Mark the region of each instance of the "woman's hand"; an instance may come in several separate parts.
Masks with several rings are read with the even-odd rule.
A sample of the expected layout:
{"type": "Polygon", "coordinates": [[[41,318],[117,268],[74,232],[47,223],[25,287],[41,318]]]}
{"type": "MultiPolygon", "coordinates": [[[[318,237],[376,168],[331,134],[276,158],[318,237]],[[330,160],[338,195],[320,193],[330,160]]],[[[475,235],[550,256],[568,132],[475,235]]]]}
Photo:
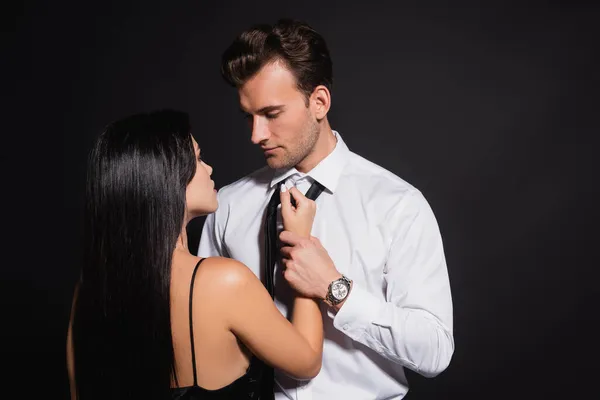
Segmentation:
{"type": "Polygon", "coordinates": [[[316,202],[306,197],[294,186],[289,189],[282,183],[280,196],[281,204],[281,210],[284,230],[289,231],[306,238],[310,237],[313,223],[316,212],[316,202]],[[294,198],[296,204],[294,207],[291,202],[291,197],[294,198]]]}

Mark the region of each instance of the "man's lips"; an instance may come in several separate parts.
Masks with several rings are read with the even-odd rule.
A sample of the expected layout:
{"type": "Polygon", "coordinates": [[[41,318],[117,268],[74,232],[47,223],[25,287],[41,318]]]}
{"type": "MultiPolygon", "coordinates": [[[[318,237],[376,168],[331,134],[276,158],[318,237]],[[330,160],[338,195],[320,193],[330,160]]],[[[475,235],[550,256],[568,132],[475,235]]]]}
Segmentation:
{"type": "Polygon", "coordinates": [[[271,153],[279,147],[272,147],[270,148],[262,148],[264,153],[267,154],[271,153]]]}

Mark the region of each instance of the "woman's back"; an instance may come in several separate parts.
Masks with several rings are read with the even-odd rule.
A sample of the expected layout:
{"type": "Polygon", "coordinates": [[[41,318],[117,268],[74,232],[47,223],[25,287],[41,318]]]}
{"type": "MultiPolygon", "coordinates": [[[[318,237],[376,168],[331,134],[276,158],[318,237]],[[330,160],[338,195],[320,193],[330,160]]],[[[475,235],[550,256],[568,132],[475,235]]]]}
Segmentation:
{"type": "Polygon", "coordinates": [[[227,308],[228,304],[227,297],[231,296],[227,280],[232,278],[227,272],[232,261],[219,258],[200,259],[184,251],[176,250],[173,259],[173,266],[171,276],[171,322],[177,378],[177,382],[172,382],[173,390],[173,398],[223,399],[227,398],[244,399],[258,398],[258,385],[265,365],[252,355],[230,330],[231,310],[227,308]],[[195,366],[196,382],[194,378],[194,365],[191,354],[195,354],[195,366]],[[190,338],[193,333],[193,349],[190,338]],[[190,304],[193,310],[190,316],[190,304]]]}

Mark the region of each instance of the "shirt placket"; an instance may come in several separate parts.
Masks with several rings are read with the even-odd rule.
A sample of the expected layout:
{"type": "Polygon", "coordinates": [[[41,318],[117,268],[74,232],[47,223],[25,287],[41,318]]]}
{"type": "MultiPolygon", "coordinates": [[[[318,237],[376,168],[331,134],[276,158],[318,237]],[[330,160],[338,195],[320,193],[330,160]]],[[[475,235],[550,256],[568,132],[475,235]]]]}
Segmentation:
{"type": "MultiPolygon", "coordinates": [[[[296,392],[295,399],[298,400],[313,400],[311,385],[311,381],[309,380],[307,381],[299,381],[295,391],[296,392]]],[[[307,177],[292,176],[286,180],[294,184],[299,191],[305,195],[313,181],[307,177]]],[[[278,211],[278,234],[283,230],[283,223],[281,215],[281,206],[279,206],[278,211]]]]}

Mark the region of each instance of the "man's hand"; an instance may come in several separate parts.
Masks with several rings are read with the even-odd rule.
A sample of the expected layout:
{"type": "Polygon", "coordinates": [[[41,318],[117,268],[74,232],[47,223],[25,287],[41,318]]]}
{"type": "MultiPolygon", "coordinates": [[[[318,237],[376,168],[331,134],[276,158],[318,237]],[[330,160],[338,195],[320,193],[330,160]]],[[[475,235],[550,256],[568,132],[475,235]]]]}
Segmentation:
{"type": "Polygon", "coordinates": [[[318,239],[314,237],[306,238],[289,231],[283,231],[279,236],[281,241],[288,245],[281,248],[285,269],[283,274],[285,278],[294,289],[302,295],[306,297],[324,299],[328,290],[329,284],[342,276],[337,270],[333,262],[327,252],[318,239]]]}

